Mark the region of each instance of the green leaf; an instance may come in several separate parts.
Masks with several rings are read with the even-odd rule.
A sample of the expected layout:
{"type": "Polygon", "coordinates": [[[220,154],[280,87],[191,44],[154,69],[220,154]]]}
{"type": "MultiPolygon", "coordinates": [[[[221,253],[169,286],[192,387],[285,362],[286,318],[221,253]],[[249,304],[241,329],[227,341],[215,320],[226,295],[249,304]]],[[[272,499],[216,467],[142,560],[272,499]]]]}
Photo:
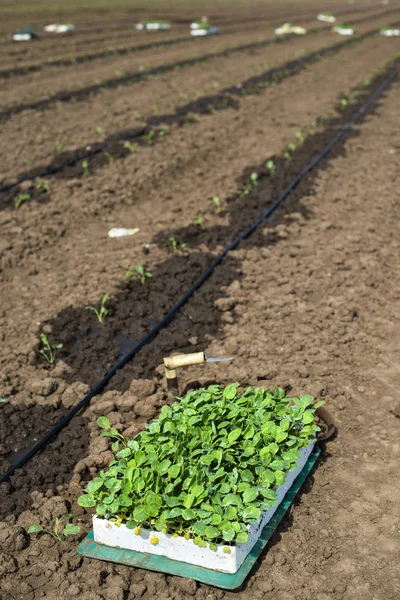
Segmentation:
{"type": "Polygon", "coordinates": [[[95,507],[96,503],[93,497],[88,495],[81,495],[77,500],[78,504],[82,507],[87,508],[95,507]]]}
{"type": "Polygon", "coordinates": [[[205,528],[205,532],[204,534],[207,539],[214,539],[219,537],[220,535],[219,531],[217,528],[210,525],[206,527],[205,528]]]}
{"type": "Polygon", "coordinates": [[[224,496],[224,497],[222,501],[222,506],[235,505],[240,505],[241,503],[241,497],[235,494],[231,493],[224,496]]]}
{"type": "Polygon", "coordinates": [[[244,509],[243,514],[243,519],[246,521],[258,519],[261,515],[261,513],[260,509],[254,506],[248,506],[244,509]]]}
{"type": "Polygon", "coordinates": [[[196,498],[202,495],[204,491],[204,486],[200,485],[196,485],[191,488],[191,495],[192,493],[195,497],[196,498]]]}
{"type": "Polygon", "coordinates": [[[189,509],[192,506],[195,499],[195,498],[194,494],[190,493],[188,493],[183,503],[185,507],[189,509]]]}
{"type": "Polygon", "coordinates": [[[196,514],[194,510],[190,508],[186,508],[186,509],[182,511],[182,516],[186,521],[193,520],[196,516],[196,514]]]}
{"type": "Polygon", "coordinates": [[[277,470],[275,473],[276,485],[281,486],[279,485],[283,485],[286,479],[286,475],[283,471],[277,470]]]}
{"type": "Polygon", "coordinates": [[[36,533],[40,532],[44,530],[42,526],[37,524],[35,524],[30,526],[27,532],[30,534],[32,533],[36,533]]]}
{"type": "Polygon", "coordinates": [[[302,419],[303,423],[307,425],[313,422],[315,418],[314,414],[312,411],[308,410],[304,412],[302,419]]]}
{"type": "Polygon", "coordinates": [[[237,517],[237,508],[231,505],[227,507],[224,513],[224,516],[225,520],[230,521],[235,520],[237,517]]]}
{"type": "Polygon", "coordinates": [[[222,536],[225,541],[232,541],[235,536],[235,531],[231,524],[227,526],[222,529],[222,536]]]}
{"type": "Polygon", "coordinates": [[[180,465],[172,465],[168,470],[168,474],[171,479],[173,479],[177,478],[179,474],[181,469],[180,465]]]}
{"type": "Polygon", "coordinates": [[[323,400],[317,402],[313,405],[313,409],[317,409],[325,404],[325,401],[321,401],[323,400]]]}
{"type": "Polygon", "coordinates": [[[74,535],[78,534],[80,531],[80,527],[71,523],[69,523],[64,527],[63,532],[63,533],[65,536],[74,535]]]}
{"type": "Polygon", "coordinates": [[[101,478],[96,478],[87,484],[86,490],[89,494],[93,494],[97,491],[103,486],[104,482],[101,478]]]}
{"type": "Polygon", "coordinates": [[[246,532],[239,532],[236,537],[236,542],[239,543],[247,543],[248,541],[248,533],[246,532]]]}
{"type": "Polygon", "coordinates": [[[228,438],[228,443],[231,444],[237,440],[240,436],[242,432],[242,430],[241,428],[237,428],[235,429],[229,433],[228,438]]]}
{"type": "Polygon", "coordinates": [[[137,506],[133,512],[133,519],[138,523],[142,523],[146,521],[147,521],[148,517],[149,516],[145,507],[143,506],[137,506]]]}
{"type": "Polygon", "coordinates": [[[226,387],[223,393],[223,397],[227,400],[231,400],[236,396],[236,392],[237,388],[239,385],[238,383],[233,383],[226,387]]]}
{"type": "Polygon", "coordinates": [[[275,471],[280,470],[285,470],[285,465],[284,461],[280,460],[275,460],[270,463],[269,467],[275,471]]]}
{"type": "Polygon", "coordinates": [[[107,429],[111,427],[111,424],[108,418],[104,416],[102,416],[97,419],[97,425],[102,429],[107,429]]]}
{"type": "Polygon", "coordinates": [[[279,444],[287,438],[288,436],[287,432],[284,431],[278,427],[276,430],[275,435],[275,439],[278,444],[279,444]]]}
{"type": "Polygon", "coordinates": [[[254,501],[258,496],[258,490],[255,488],[248,488],[243,494],[243,500],[245,504],[248,504],[254,501]]]}

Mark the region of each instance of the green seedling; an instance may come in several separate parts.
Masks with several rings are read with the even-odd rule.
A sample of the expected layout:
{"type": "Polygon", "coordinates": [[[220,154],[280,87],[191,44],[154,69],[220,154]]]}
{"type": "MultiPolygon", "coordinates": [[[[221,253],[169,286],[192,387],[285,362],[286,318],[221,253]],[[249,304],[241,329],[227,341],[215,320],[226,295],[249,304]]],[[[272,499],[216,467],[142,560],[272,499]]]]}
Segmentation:
{"type": "Polygon", "coordinates": [[[221,203],[221,202],[218,196],[213,196],[212,199],[215,209],[216,214],[220,214],[221,213],[223,209],[221,203]]]}
{"type": "Polygon", "coordinates": [[[268,160],[265,165],[266,169],[272,174],[276,171],[276,166],[273,160],[268,160]]]}
{"type": "Polygon", "coordinates": [[[15,209],[19,209],[22,204],[27,201],[31,199],[31,195],[28,193],[21,193],[14,199],[14,203],[15,209]]]}
{"type": "Polygon", "coordinates": [[[143,117],[142,116],[139,110],[135,110],[133,114],[135,120],[139,120],[143,117]]]}
{"type": "Polygon", "coordinates": [[[291,142],[288,146],[288,147],[290,151],[290,152],[294,153],[295,152],[297,147],[296,144],[292,143],[291,142]]]}
{"type": "Polygon", "coordinates": [[[128,150],[129,150],[130,153],[134,153],[134,152],[138,145],[137,143],[132,144],[131,142],[127,141],[126,140],[123,144],[123,147],[128,150]]]}
{"type": "Polygon", "coordinates": [[[87,484],[84,494],[78,498],[78,504],[85,508],[95,508],[98,515],[105,515],[118,526],[124,523],[127,528],[139,534],[141,527],[151,530],[155,539],[159,531],[193,540],[194,544],[216,550],[218,544],[223,544],[229,554],[232,544],[246,543],[248,539],[248,525],[256,523],[262,514],[276,506],[278,498],[277,488],[285,483],[287,474],[296,468],[302,449],[308,447],[320,429],[315,421],[316,409],[324,402],[313,403],[313,396],[287,397],[283,389],[276,387],[272,390],[248,387],[240,391],[238,382],[226,386],[214,385],[189,392],[171,406],[164,405],[157,420],[152,422],[132,440],[128,440],[115,429],[106,417],[100,417],[97,422],[102,431],[101,436],[111,438],[114,455],[107,470],[101,470],[97,476],[87,484]]]}
{"type": "Polygon", "coordinates": [[[163,137],[167,135],[168,135],[170,129],[168,125],[163,125],[158,132],[159,137],[163,137]]]}
{"type": "Polygon", "coordinates": [[[178,242],[174,236],[170,236],[166,242],[172,252],[175,253],[179,250],[183,250],[187,245],[186,243],[182,243],[178,242]]]}
{"type": "Polygon", "coordinates": [[[57,350],[63,348],[63,344],[50,344],[47,337],[45,333],[40,334],[41,343],[41,347],[38,353],[45,357],[45,358],[49,364],[53,365],[56,358],[57,350]]]}
{"type": "Polygon", "coordinates": [[[72,523],[68,522],[60,532],[60,524],[63,519],[73,517],[73,514],[65,514],[58,518],[56,518],[54,526],[52,531],[44,528],[38,524],[34,524],[29,527],[28,534],[45,532],[59,542],[63,542],[69,536],[78,534],[80,531],[80,527],[72,523]]]}
{"type": "Polygon", "coordinates": [[[258,174],[254,171],[250,176],[242,193],[242,197],[250,193],[253,188],[257,185],[258,179],[258,174]]]}
{"type": "Polygon", "coordinates": [[[284,156],[284,157],[287,161],[291,161],[291,157],[290,153],[286,151],[283,156],[284,156]]]}
{"type": "Polygon", "coordinates": [[[99,126],[97,127],[96,128],[96,132],[97,134],[102,135],[105,133],[105,129],[103,127],[99,126]]]}
{"type": "Polygon", "coordinates": [[[110,152],[105,150],[104,155],[108,161],[109,164],[112,164],[114,162],[114,158],[110,152]]]}
{"type": "Polygon", "coordinates": [[[205,220],[201,217],[195,217],[194,219],[194,223],[200,227],[200,228],[203,227],[204,221],[205,220]]]}
{"type": "Polygon", "coordinates": [[[56,151],[57,153],[61,153],[63,151],[64,147],[62,143],[58,141],[56,141],[55,145],[56,151]]]}
{"type": "Polygon", "coordinates": [[[86,178],[90,176],[89,165],[88,160],[83,160],[85,161],[82,161],[81,165],[83,169],[83,177],[86,178]]]}
{"type": "Polygon", "coordinates": [[[42,181],[44,182],[37,182],[36,184],[36,188],[37,190],[42,192],[49,193],[50,191],[50,186],[48,182],[46,181],[42,181]]]}
{"type": "Polygon", "coordinates": [[[156,133],[154,129],[150,129],[146,136],[146,139],[149,145],[151,145],[153,144],[156,133]]]}
{"type": "Polygon", "coordinates": [[[340,101],[340,107],[343,111],[344,109],[344,107],[345,109],[348,103],[348,100],[346,98],[342,98],[340,101]]]}
{"type": "Polygon", "coordinates": [[[108,301],[110,296],[106,293],[101,300],[101,304],[99,309],[95,307],[91,306],[86,306],[85,309],[93,311],[96,315],[99,323],[102,323],[108,315],[110,313],[111,309],[107,308],[105,305],[107,301],[108,301]]]}
{"type": "Polygon", "coordinates": [[[300,129],[296,131],[296,138],[300,141],[298,142],[303,143],[304,139],[304,137],[303,133],[301,129],[300,129]]]}
{"type": "Polygon", "coordinates": [[[146,279],[152,277],[152,273],[150,272],[145,271],[144,267],[140,265],[138,265],[134,267],[134,271],[127,271],[126,273],[126,277],[130,277],[134,275],[138,278],[142,285],[144,286],[146,282],[146,279]]]}

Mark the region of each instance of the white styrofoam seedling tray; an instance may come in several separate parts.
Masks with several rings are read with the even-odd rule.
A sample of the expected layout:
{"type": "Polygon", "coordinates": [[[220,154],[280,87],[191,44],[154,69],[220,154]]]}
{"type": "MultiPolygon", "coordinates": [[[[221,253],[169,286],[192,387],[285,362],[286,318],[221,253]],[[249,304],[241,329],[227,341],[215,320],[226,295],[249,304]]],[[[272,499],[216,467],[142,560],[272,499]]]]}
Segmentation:
{"type": "Polygon", "coordinates": [[[35,37],[30,34],[24,34],[14,33],[12,37],[13,41],[29,41],[33,39],[35,37]]]}
{"type": "Polygon", "coordinates": [[[123,524],[118,527],[112,522],[104,518],[93,516],[93,523],[94,541],[108,546],[152,554],[218,571],[229,573],[236,573],[259,538],[264,527],[270,521],[287,492],[303,468],[315,444],[311,442],[308,447],[301,450],[296,469],[287,473],[286,480],[284,484],[275,488],[278,496],[275,506],[262,514],[256,523],[248,526],[248,539],[246,543],[229,546],[230,554],[224,552],[225,544],[219,545],[215,552],[208,547],[202,548],[195,545],[191,539],[187,540],[182,537],[174,537],[169,534],[141,528],[139,534],[135,534],[133,530],[129,529],[123,524]],[[156,536],[159,541],[156,545],[151,544],[151,539],[156,536]]]}
{"type": "Polygon", "coordinates": [[[136,29],[141,30],[167,30],[171,29],[169,24],[161,23],[150,23],[142,24],[144,23],[140,23],[136,25],[136,29]]]}
{"type": "Polygon", "coordinates": [[[198,27],[200,28],[195,28],[191,29],[191,35],[194,36],[200,36],[215,35],[220,33],[220,29],[213,27],[208,28],[204,28],[198,27]]]}
{"type": "Polygon", "coordinates": [[[398,36],[400,36],[400,29],[392,29],[388,30],[381,30],[380,33],[381,35],[389,37],[398,36]]]}
{"type": "Polygon", "coordinates": [[[333,23],[337,20],[336,19],[332,14],[331,16],[320,14],[317,16],[317,20],[323,22],[333,23]]]}
{"type": "Polygon", "coordinates": [[[336,32],[341,35],[353,35],[354,33],[354,29],[350,28],[348,28],[344,29],[339,27],[335,27],[334,30],[336,32]]]}

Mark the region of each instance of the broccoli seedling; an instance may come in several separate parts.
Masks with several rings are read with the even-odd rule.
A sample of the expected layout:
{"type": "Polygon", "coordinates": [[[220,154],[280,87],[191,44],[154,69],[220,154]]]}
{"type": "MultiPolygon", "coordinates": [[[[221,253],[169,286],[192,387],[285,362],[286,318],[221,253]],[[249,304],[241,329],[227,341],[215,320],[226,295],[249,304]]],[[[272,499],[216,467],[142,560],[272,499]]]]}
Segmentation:
{"type": "Polygon", "coordinates": [[[80,527],[72,523],[68,522],[60,532],[60,527],[61,521],[65,518],[69,518],[74,516],[71,514],[65,514],[60,517],[56,518],[54,526],[52,531],[44,528],[39,524],[34,524],[29,527],[28,532],[29,534],[36,533],[46,533],[51,536],[59,542],[65,541],[66,537],[80,533],[80,527]]]}
{"type": "Polygon", "coordinates": [[[85,309],[93,311],[96,315],[99,323],[102,323],[108,315],[109,314],[111,309],[107,308],[105,305],[109,298],[109,294],[105,294],[101,300],[101,304],[99,309],[95,307],[91,306],[86,306],[85,309]]]}
{"type": "Polygon", "coordinates": [[[44,333],[41,333],[40,336],[42,346],[39,350],[39,354],[43,355],[49,364],[54,364],[56,357],[57,350],[63,348],[63,344],[50,344],[47,337],[44,333]]]}
{"type": "Polygon", "coordinates": [[[126,277],[130,277],[134,275],[138,278],[142,285],[144,286],[146,282],[146,279],[152,277],[152,273],[147,271],[145,271],[144,267],[140,265],[138,265],[134,267],[134,271],[127,271],[126,273],[126,277]]]}
{"type": "Polygon", "coordinates": [[[14,203],[15,209],[19,209],[22,204],[28,200],[31,199],[31,195],[28,193],[21,193],[14,199],[14,203]]]}
{"type": "Polygon", "coordinates": [[[222,208],[221,202],[218,196],[213,196],[212,198],[213,204],[214,202],[215,211],[217,214],[221,213],[223,209],[222,208]]]}
{"type": "Polygon", "coordinates": [[[82,161],[81,165],[83,169],[83,177],[86,178],[90,176],[90,174],[88,160],[83,160],[85,161],[82,161]]]}

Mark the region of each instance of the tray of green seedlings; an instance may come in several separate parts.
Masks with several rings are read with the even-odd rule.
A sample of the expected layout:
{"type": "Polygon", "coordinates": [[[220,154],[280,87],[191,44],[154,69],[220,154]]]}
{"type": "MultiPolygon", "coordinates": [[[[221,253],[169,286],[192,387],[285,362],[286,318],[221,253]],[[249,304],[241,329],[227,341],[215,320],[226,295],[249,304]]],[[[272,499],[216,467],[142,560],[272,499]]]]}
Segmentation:
{"type": "Polygon", "coordinates": [[[51,33],[67,33],[71,32],[75,30],[75,26],[71,23],[54,23],[47,25],[44,27],[44,31],[51,33]]]}
{"type": "Polygon", "coordinates": [[[332,30],[340,35],[352,35],[357,32],[356,31],[356,30],[352,25],[348,24],[336,24],[332,29],[332,30]]]}
{"type": "Polygon", "coordinates": [[[202,17],[202,19],[192,22],[190,28],[190,32],[192,36],[198,37],[210,35],[216,35],[220,33],[220,29],[213,26],[209,24],[206,17],[202,17]]]}
{"type": "Polygon", "coordinates": [[[300,26],[297,26],[292,24],[288,22],[275,29],[275,34],[278,35],[303,35],[307,33],[306,29],[300,26]]]}
{"type": "Polygon", "coordinates": [[[102,416],[98,421],[102,436],[113,438],[112,449],[115,455],[108,468],[87,485],[85,492],[77,501],[83,507],[97,509],[93,519],[93,534],[83,541],[78,551],[85,555],[167,572],[182,573],[173,563],[187,569],[199,567],[201,572],[187,575],[207,582],[204,573],[237,573],[248,558],[256,544],[260,553],[260,541],[283,501],[308,464],[315,462],[316,435],[320,428],[316,420],[316,412],[323,402],[314,403],[312,395],[289,399],[281,388],[268,389],[248,387],[243,389],[235,382],[226,387],[215,385],[189,392],[170,406],[163,406],[159,418],[150,424],[132,440],[127,440],[102,416]]]}
{"type": "Polygon", "coordinates": [[[323,12],[319,14],[318,13],[317,20],[323,22],[333,23],[337,20],[331,12],[323,12]]]}
{"type": "Polygon", "coordinates": [[[19,42],[24,41],[31,41],[37,39],[38,39],[38,35],[35,29],[28,27],[23,27],[15,32],[12,37],[12,40],[15,41],[19,42]]]}
{"type": "Polygon", "coordinates": [[[136,25],[136,29],[140,30],[149,31],[168,30],[172,27],[171,26],[170,22],[166,21],[158,20],[142,20],[141,22],[136,25]]]}
{"type": "Polygon", "coordinates": [[[400,29],[396,28],[392,26],[388,25],[389,26],[385,26],[380,29],[380,34],[383,36],[387,37],[391,37],[400,36],[400,29]]]}

